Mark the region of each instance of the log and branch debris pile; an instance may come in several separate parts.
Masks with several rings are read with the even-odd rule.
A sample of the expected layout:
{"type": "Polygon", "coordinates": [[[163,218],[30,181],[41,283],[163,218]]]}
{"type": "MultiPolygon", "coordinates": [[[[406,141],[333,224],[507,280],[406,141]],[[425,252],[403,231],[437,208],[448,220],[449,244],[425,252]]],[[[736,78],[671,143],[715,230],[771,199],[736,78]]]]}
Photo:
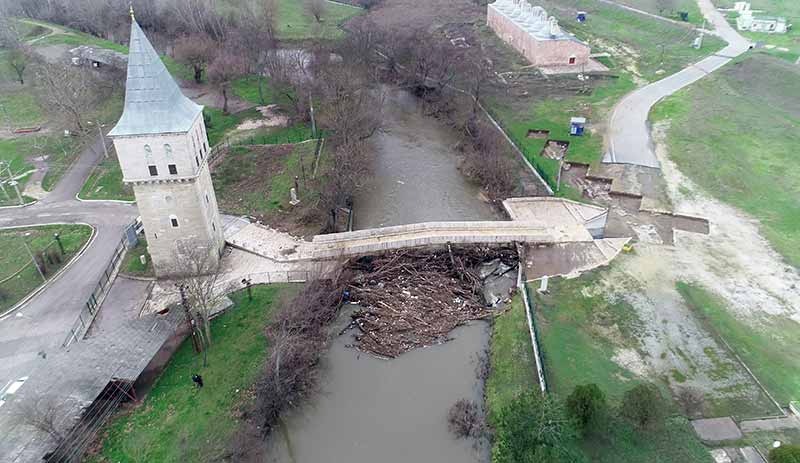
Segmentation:
{"type": "Polygon", "coordinates": [[[487,319],[495,313],[485,302],[482,293],[483,279],[478,271],[479,264],[499,258],[506,265],[516,266],[518,258],[513,248],[494,248],[470,246],[433,251],[411,250],[393,252],[380,256],[363,258],[350,264],[350,269],[356,274],[349,286],[352,300],[362,307],[353,313],[351,326],[357,328],[355,348],[381,357],[392,358],[415,348],[439,344],[448,340],[449,332],[470,320],[487,319]]]}

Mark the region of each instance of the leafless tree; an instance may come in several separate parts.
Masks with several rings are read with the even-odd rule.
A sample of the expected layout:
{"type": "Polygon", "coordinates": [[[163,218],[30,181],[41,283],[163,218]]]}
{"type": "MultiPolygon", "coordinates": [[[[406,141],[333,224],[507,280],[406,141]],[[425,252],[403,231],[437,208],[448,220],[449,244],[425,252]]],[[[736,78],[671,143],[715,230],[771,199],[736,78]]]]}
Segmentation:
{"type": "Polygon", "coordinates": [[[197,340],[198,347],[204,351],[210,347],[212,343],[210,327],[210,319],[220,307],[227,293],[233,289],[232,283],[227,282],[222,279],[222,270],[215,255],[216,251],[210,244],[196,243],[181,245],[176,252],[174,261],[176,266],[167,273],[173,276],[176,285],[181,293],[182,303],[187,313],[188,321],[192,326],[193,333],[197,340]]]}
{"type": "Polygon", "coordinates": [[[183,30],[188,33],[206,33],[218,42],[224,42],[228,29],[228,22],[224,17],[219,14],[220,10],[216,0],[172,0],[166,4],[171,6],[173,18],[178,21],[183,30]]]}
{"type": "Polygon", "coordinates": [[[211,84],[218,88],[223,99],[223,114],[229,114],[228,103],[231,82],[245,73],[246,63],[242,56],[234,50],[230,48],[223,48],[217,55],[208,67],[208,77],[211,84]]]}
{"type": "Polygon", "coordinates": [[[27,46],[21,45],[16,48],[9,51],[7,57],[7,62],[9,66],[15,73],[20,84],[24,85],[24,74],[30,61],[30,51],[27,46]]]}
{"type": "Polygon", "coordinates": [[[516,183],[515,164],[506,141],[494,127],[485,122],[471,123],[466,139],[472,143],[466,149],[464,167],[467,175],[476,179],[484,186],[490,199],[495,200],[502,200],[509,196],[514,190],[516,183]]]}
{"type": "Polygon", "coordinates": [[[262,376],[256,385],[256,411],[259,417],[259,426],[263,433],[268,433],[283,411],[290,407],[297,405],[316,390],[318,383],[318,369],[319,359],[327,337],[326,327],[336,318],[341,301],[343,287],[338,282],[338,277],[331,280],[309,282],[299,294],[276,314],[266,330],[267,337],[272,348],[262,376]]]}
{"type": "Polygon", "coordinates": [[[277,12],[276,0],[253,0],[242,4],[238,27],[228,34],[228,42],[235,44],[235,48],[244,61],[247,73],[258,76],[259,101],[265,105],[265,64],[267,57],[275,48],[276,42],[275,27],[277,12]]]}
{"type": "Polygon", "coordinates": [[[298,120],[305,120],[308,116],[308,100],[311,90],[311,78],[307,70],[309,57],[304,50],[272,49],[264,56],[264,71],[270,80],[270,85],[279,98],[287,103],[292,110],[293,117],[298,120]]]}
{"type": "Polygon", "coordinates": [[[46,108],[62,113],[69,119],[77,130],[82,132],[84,128],[85,116],[104,98],[113,90],[113,82],[103,82],[94,71],[81,67],[65,65],[56,65],[39,62],[36,69],[37,83],[42,90],[39,94],[46,108]]]}
{"type": "Polygon", "coordinates": [[[16,413],[24,423],[48,435],[54,444],[58,445],[66,438],[61,421],[64,413],[64,405],[59,403],[53,398],[43,398],[37,401],[32,400],[20,402],[16,413]]]}
{"type": "Polygon", "coordinates": [[[197,84],[202,82],[203,73],[211,61],[213,61],[217,52],[218,44],[205,33],[197,33],[179,38],[176,42],[174,48],[175,59],[179,62],[192,67],[194,74],[194,79],[197,84]]]}
{"type": "Polygon", "coordinates": [[[326,177],[325,188],[321,191],[320,200],[321,206],[325,210],[329,220],[327,227],[333,229],[337,221],[338,209],[343,206],[349,206],[354,192],[361,187],[369,172],[371,161],[370,151],[364,141],[355,140],[348,143],[341,143],[332,151],[332,160],[330,169],[325,173],[326,177]]]}
{"type": "Polygon", "coordinates": [[[326,11],[326,7],[325,0],[304,0],[305,4],[304,4],[306,12],[310,15],[315,19],[317,23],[321,23],[324,15],[326,11]]]}

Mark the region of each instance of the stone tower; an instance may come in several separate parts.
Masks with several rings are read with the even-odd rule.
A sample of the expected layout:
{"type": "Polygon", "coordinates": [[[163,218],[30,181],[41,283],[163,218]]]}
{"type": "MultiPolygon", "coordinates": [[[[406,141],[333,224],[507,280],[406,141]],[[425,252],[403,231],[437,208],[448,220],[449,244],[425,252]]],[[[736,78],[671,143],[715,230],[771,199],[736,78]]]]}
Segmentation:
{"type": "Polygon", "coordinates": [[[207,162],[209,147],[201,107],[184,96],[132,15],[124,110],[120,120],[109,134],[115,145],[125,183],[132,185],[143,224],[156,275],[160,277],[181,272],[181,256],[190,252],[195,260],[199,249],[207,251],[213,264],[218,260],[224,245],[221,220],[207,162]]]}

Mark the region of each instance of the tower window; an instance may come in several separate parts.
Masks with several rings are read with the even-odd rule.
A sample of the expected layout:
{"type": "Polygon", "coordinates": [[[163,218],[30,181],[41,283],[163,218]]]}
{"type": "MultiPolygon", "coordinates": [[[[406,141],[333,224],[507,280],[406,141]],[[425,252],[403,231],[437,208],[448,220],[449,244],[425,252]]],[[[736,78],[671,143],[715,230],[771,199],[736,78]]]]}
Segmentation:
{"type": "Polygon", "coordinates": [[[168,167],[169,173],[172,175],[176,175],[178,174],[177,170],[177,166],[174,164],[169,164],[168,167]]]}
{"type": "Polygon", "coordinates": [[[205,197],[206,203],[209,204],[210,202],[208,195],[206,193],[205,197]]]}
{"type": "Polygon", "coordinates": [[[177,216],[174,215],[170,215],[170,222],[173,228],[175,228],[179,227],[177,216]]]}
{"type": "Polygon", "coordinates": [[[216,228],[214,222],[210,223],[212,224],[212,230],[215,231],[216,231],[216,228]]]}
{"type": "Polygon", "coordinates": [[[151,176],[157,176],[158,174],[157,166],[153,165],[149,165],[148,167],[150,175],[151,176]]]}
{"type": "Polygon", "coordinates": [[[569,64],[572,65],[576,64],[576,57],[574,56],[570,56],[569,59],[569,64]]]}
{"type": "Polygon", "coordinates": [[[196,163],[198,167],[200,166],[199,159],[196,155],[195,157],[196,163]]]}

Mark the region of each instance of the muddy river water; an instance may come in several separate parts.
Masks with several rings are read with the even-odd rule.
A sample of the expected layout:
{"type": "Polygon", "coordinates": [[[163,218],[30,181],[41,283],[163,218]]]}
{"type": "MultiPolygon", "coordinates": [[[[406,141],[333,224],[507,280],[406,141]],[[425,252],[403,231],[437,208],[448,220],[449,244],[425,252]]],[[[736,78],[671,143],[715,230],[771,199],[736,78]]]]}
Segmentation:
{"type": "MultiPolygon", "coordinates": [[[[485,323],[477,322],[453,331],[451,342],[409,352],[393,360],[381,360],[347,346],[352,340],[350,332],[335,338],[323,360],[321,394],[285,418],[269,444],[269,461],[285,463],[332,463],[483,462],[488,460],[487,449],[469,441],[456,439],[448,432],[446,414],[451,405],[461,397],[481,401],[482,390],[476,375],[477,360],[488,344],[489,328],[485,323]]],[[[499,218],[491,207],[480,199],[478,188],[465,180],[456,168],[455,139],[449,129],[422,115],[417,99],[405,91],[393,90],[387,94],[382,132],[375,136],[376,154],[374,176],[354,200],[355,229],[438,220],[495,220],[499,218]]],[[[347,313],[343,313],[340,322],[347,324],[347,313]]]]}

